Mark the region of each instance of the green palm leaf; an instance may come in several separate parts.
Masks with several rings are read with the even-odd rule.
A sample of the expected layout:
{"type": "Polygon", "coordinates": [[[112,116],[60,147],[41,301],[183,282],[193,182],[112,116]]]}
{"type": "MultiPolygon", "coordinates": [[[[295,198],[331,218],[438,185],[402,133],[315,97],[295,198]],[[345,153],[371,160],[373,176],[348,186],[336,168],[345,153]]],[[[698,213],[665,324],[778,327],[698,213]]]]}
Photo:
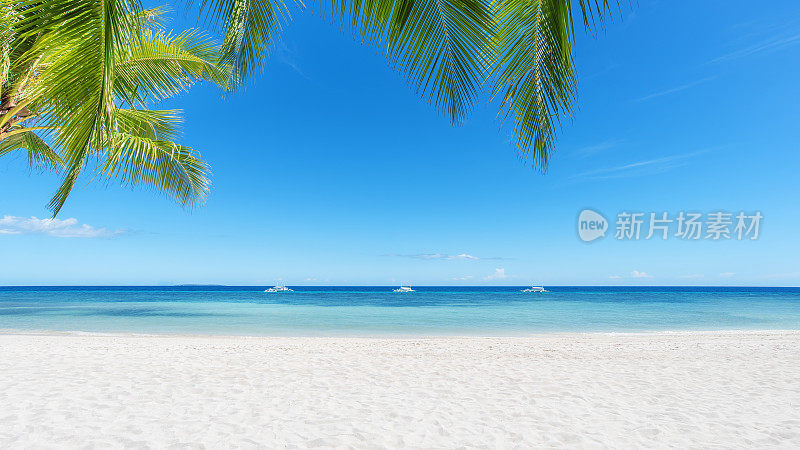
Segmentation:
{"type": "MultiPolygon", "coordinates": [[[[575,101],[576,81],[572,52],[574,36],[572,6],[570,0],[499,0],[496,4],[496,14],[498,25],[496,52],[492,73],[496,76],[494,94],[502,96],[501,115],[514,118],[517,145],[524,160],[531,159],[534,166],[545,170],[552,150],[556,128],[562,116],[571,116],[575,101]]],[[[609,8],[608,1],[579,0],[585,26],[589,28],[609,8]]]]}
{"type": "Polygon", "coordinates": [[[209,168],[191,148],[179,145],[167,140],[159,140],[122,132],[116,132],[112,134],[113,143],[106,146],[106,152],[101,156],[104,161],[100,171],[106,177],[119,179],[131,185],[140,185],[156,189],[171,196],[184,206],[190,206],[204,202],[210,190],[209,168]]]}
{"type": "Polygon", "coordinates": [[[116,49],[130,41],[131,31],[137,28],[136,11],[141,9],[138,3],[132,0],[103,0],[95,1],[53,0],[43,3],[24,1],[31,4],[32,14],[27,15],[21,26],[26,33],[48,31],[33,50],[43,53],[51,64],[40,75],[41,90],[38,107],[46,112],[47,116],[57,122],[60,129],[55,144],[62,149],[69,174],[49,203],[55,214],[61,209],[75,182],[88,154],[94,149],[100,149],[107,142],[113,126],[116,106],[114,91],[116,49]]]}
{"type": "Polygon", "coordinates": [[[177,127],[182,123],[182,119],[178,110],[153,110],[125,109],[121,108],[116,111],[117,124],[116,128],[119,132],[135,135],[154,140],[176,140],[178,137],[177,127]]]}
{"type": "Polygon", "coordinates": [[[219,48],[201,33],[191,30],[174,36],[151,30],[142,30],[130,44],[120,49],[115,59],[115,90],[117,94],[126,98],[130,104],[143,104],[149,100],[159,101],[184,91],[197,80],[205,80],[213,82],[223,87],[227,86],[229,71],[227,66],[218,64],[219,48]]]}
{"type": "Polygon", "coordinates": [[[344,25],[348,22],[354,33],[359,39],[377,44],[386,49],[387,58],[405,73],[410,84],[423,96],[428,98],[438,107],[445,110],[454,123],[460,123],[471,109],[478,96],[478,92],[485,77],[490,57],[493,23],[489,1],[480,0],[334,0],[331,4],[332,12],[344,25]]]}
{"type": "Polygon", "coordinates": [[[31,131],[26,131],[11,136],[0,141],[0,157],[16,150],[26,150],[29,164],[31,168],[42,169],[51,169],[55,170],[63,167],[64,163],[60,156],[41,138],[31,131]]]}
{"type": "MultiPolygon", "coordinates": [[[[287,6],[282,0],[199,0],[200,13],[223,31],[221,55],[222,61],[231,68],[234,86],[242,83],[246,77],[251,75],[263,65],[264,59],[279,37],[284,22],[290,18],[287,6]]],[[[189,0],[190,4],[195,0],[189,0]]]]}
{"type": "Polygon", "coordinates": [[[21,107],[35,112],[36,120],[48,128],[55,128],[51,145],[66,166],[64,181],[49,204],[55,215],[60,210],[81,173],[90,162],[98,162],[101,176],[120,177],[127,183],[158,188],[178,199],[184,205],[196,204],[206,197],[208,189],[207,167],[192,150],[174,143],[180,118],[179,111],[149,111],[146,104],[180,93],[198,80],[208,80],[223,86],[227,85],[230,68],[220,64],[219,48],[197,31],[189,31],[176,35],[167,34],[160,30],[162,9],[143,10],[137,0],[21,0],[15,10],[12,62],[9,70],[19,85],[26,69],[35,75],[25,89],[13,88],[7,82],[3,91],[23,101],[0,111],[0,121],[8,119],[8,125],[0,124],[0,141],[10,147],[21,138],[6,142],[11,133],[20,133],[21,107]],[[122,103],[130,104],[132,109],[119,109],[122,103]]]}

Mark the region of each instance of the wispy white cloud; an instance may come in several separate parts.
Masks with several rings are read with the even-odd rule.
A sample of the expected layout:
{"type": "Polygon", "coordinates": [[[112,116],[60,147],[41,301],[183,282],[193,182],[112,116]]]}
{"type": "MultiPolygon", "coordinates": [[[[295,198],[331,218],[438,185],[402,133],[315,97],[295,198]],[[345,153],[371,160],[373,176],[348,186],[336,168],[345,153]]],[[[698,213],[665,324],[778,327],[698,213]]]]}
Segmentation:
{"type": "Polygon", "coordinates": [[[682,91],[693,87],[709,81],[715,78],[717,78],[714,76],[704,78],[688,83],[680,85],[664,90],[653,93],[639,98],[634,101],[641,102],[682,91]]]}
{"type": "Polygon", "coordinates": [[[457,277],[452,277],[451,280],[456,281],[464,281],[469,280],[473,278],[473,276],[469,275],[465,275],[467,276],[457,277]]]}
{"type": "Polygon", "coordinates": [[[431,253],[422,253],[418,254],[400,254],[388,255],[391,256],[427,260],[436,260],[459,261],[495,260],[504,260],[507,258],[499,257],[478,257],[467,253],[453,254],[431,253]]]}
{"type": "Polygon", "coordinates": [[[275,48],[275,54],[279,60],[288,66],[294,71],[307,80],[311,80],[311,79],[300,66],[297,61],[296,52],[288,47],[282,40],[275,48]]]}
{"type": "Polygon", "coordinates": [[[694,152],[645,160],[608,168],[597,169],[581,173],[570,177],[572,179],[592,179],[596,180],[605,179],[650,175],[663,172],[686,165],[688,159],[705,152],[705,151],[694,152]]]}
{"type": "Polygon", "coordinates": [[[727,278],[733,277],[735,274],[735,272],[724,272],[719,274],[720,277],[727,278]]]}
{"type": "Polygon", "coordinates": [[[10,235],[21,234],[39,234],[57,237],[70,238],[94,238],[111,237],[116,236],[125,232],[125,230],[110,230],[106,228],[99,228],[93,227],[87,224],[80,224],[76,218],[58,219],[40,219],[32,216],[30,218],[7,215],[0,219],[0,234],[10,235]]]}
{"type": "Polygon", "coordinates": [[[745,57],[765,51],[776,50],[791,45],[800,43],[800,34],[790,34],[792,35],[773,36],[756,43],[718,57],[707,62],[710,64],[732,60],[745,57]]]}
{"type": "Polygon", "coordinates": [[[800,272],[789,272],[785,273],[776,273],[767,275],[762,278],[766,279],[787,279],[800,278],[800,272]]]}
{"type": "Polygon", "coordinates": [[[624,140],[618,139],[611,139],[599,143],[582,147],[577,149],[574,153],[578,156],[583,157],[590,156],[596,153],[616,147],[625,141],[624,140]]]}
{"type": "Polygon", "coordinates": [[[603,68],[599,70],[584,76],[579,76],[579,82],[583,83],[598,76],[602,75],[615,69],[621,66],[616,63],[612,63],[607,65],[603,68]]]}
{"type": "MultiPolygon", "coordinates": [[[[634,270],[629,274],[630,278],[653,278],[653,276],[645,272],[636,270],[634,270]]],[[[606,278],[616,280],[620,280],[627,277],[620,275],[610,275],[606,278]]]]}
{"type": "Polygon", "coordinates": [[[488,280],[493,280],[506,279],[510,276],[506,274],[504,268],[496,268],[494,272],[488,276],[483,279],[488,280]]]}
{"type": "Polygon", "coordinates": [[[478,260],[479,258],[469,254],[464,253],[455,255],[442,254],[436,253],[431,254],[424,254],[404,255],[400,255],[416,259],[435,260],[478,260]]]}

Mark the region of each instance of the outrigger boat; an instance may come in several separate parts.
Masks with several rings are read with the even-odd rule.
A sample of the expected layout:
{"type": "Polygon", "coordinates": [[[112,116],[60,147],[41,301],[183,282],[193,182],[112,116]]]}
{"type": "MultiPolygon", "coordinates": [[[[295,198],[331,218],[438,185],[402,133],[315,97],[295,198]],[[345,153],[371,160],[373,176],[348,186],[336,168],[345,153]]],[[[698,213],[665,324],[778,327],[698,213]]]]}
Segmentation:
{"type": "Polygon", "coordinates": [[[407,292],[415,292],[414,290],[409,287],[405,287],[401,286],[397,289],[394,289],[393,292],[398,292],[402,293],[407,292]]]}
{"type": "Polygon", "coordinates": [[[521,292],[548,292],[541,286],[532,286],[532,287],[522,290],[521,292]]]}
{"type": "Polygon", "coordinates": [[[293,290],[286,287],[287,286],[279,285],[274,286],[274,287],[264,290],[264,292],[271,292],[269,293],[278,292],[293,292],[293,290]]]}

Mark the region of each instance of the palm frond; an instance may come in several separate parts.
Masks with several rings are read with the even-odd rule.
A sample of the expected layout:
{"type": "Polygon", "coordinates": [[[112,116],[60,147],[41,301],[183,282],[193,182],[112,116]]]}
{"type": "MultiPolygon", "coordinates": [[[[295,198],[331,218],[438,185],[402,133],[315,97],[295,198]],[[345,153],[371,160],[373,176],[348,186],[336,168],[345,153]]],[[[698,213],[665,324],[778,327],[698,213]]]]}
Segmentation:
{"type": "Polygon", "coordinates": [[[199,155],[189,147],[178,145],[170,141],[153,139],[128,133],[117,132],[113,134],[114,144],[106,146],[107,150],[101,158],[105,161],[100,170],[102,175],[109,178],[116,178],[131,185],[139,185],[154,188],[170,195],[184,206],[192,206],[204,202],[210,190],[209,169],[208,165],[200,159],[199,155]]]}
{"type": "Polygon", "coordinates": [[[32,50],[46,55],[50,65],[39,75],[40,91],[38,108],[46,112],[45,119],[56,119],[60,128],[55,144],[62,149],[69,174],[49,204],[55,215],[61,209],[91,149],[100,149],[108,140],[114,121],[115,106],[114,86],[116,49],[126,44],[131,29],[136,27],[134,11],[142,10],[137,0],[105,0],[101,1],[51,0],[42,3],[31,0],[21,0],[28,6],[26,18],[20,24],[25,33],[38,33],[43,36],[32,50]]]}
{"type": "Polygon", "coordinates": [[[122,133],[131,134],[154,140],[163,140],[174,141],[179,137],[178,128],[182,122],[180,111],[176,110],[156,110],[134,109],[125,109],[121,108],[116,110],[116,130],[122,133]]]}
{"type": "Polygon", "coordinates": [[[29,166],[33,169],[49,169],[56,170],[63,167],[64,163],[60,156],[40,137],[31,131],[25,131],[14,135],[0,141],[0,157],[10,153],[16,150],[26,150],[29,166]]]}
{"type": "Polygon", "coordinates": [[[164,17],[168,10],[165,6],[157,6],[152,8],[140,10],[134,10],[130,13],[132,22],[138,23],[138,31],[149,29],[155,29],[160,30],[164,27],[165,23],[164,17]]]}
{"type": "MultiPolygon", "coordinates": [[[[574,107],[577,86],[572,52],[574,33],[572,6],[570,0],[499,0],[496,4],[496,15],[498,23],[496,58],[492,71],[495,78],[494,95],[502,95],[501,113],[504,118],[513,117],[516,135],[515,139],[522,159],[531,160],[533,165],[544,171],[547,167],[555,136],[555,129],[563,116],[571,116],[574,107]]],[[[585,26],[589,30],[609,8],[608,0],[578,0],[585,26]]]]}
{"type": "Polygon", "coordinates": [[[180,120],[178,111],[147,111],[147,103],[161,100],[184,90],[198,80],[208,80],[226,87],[230,69],[220,62],[219,48],[198,31],[189,31],[176,35],[167,34],[160,30],[162,9],[144,10],[138,0],[21,0],[15,9],[23,12],[15,23],[15,35],[18,51],[15,57],[19,81],[24,68],[35,68],[35,83],[24,90],[24,96],[40,122],[59,128],[53,142],[66,166],[65,178],[49,204],[55,215],[59,212],[88,161],[99,160],[104,174],[115,174],[116,163],[134,164],[125,156],[131,152],[142,155],[149,147],[151,154],[160,149],[159,157],[137,159],[146,165],[137,170],[135,165],[127,166],[128,181],[160,188],[177,197],[183,204],[192,203],[204,196],[208,180],[197,175],[208,171],[191,150],[173,143],[180,120]],[[129,103],[134,109],[119,109],[121,103],[129,103]]]}
{"type": "Polygon", "coordinates": [[[417,91],[447,113],[454,124],[460,123],[472,108],[485,77],[490,59],[493,30],[492,10],[489,0],[333,0],[331,4],[332,13],[344,24],[348,22],[357,38],[385,47],[388,58],[406,75],[409,82],[417,91]]]}
{"type": "Polygon", "coordinates": [[[131,104],[162,100],[184,91],[197,80],[205,80],[213,82],[223,87],[228,86],[229,68],[219,63],[219,48],[200,32],[193,30],[186,31],[178,35],[165,34],[159,31],[143,30],[138,37],[120,50],[115,59],[115,89],[118,95],[125,97],[131,104]]]}
{"type": "Polygon", "coordinates": [[[47,206],[53,211],[53,217],[56,217],[58,213],[63,206],[77,181],[86,163],[85,155],[84,157],[73,162],[68,166],[65,176],[56,192],[53,196],[47,206]]]}
{"type": "MultiPolygon", "coordinates": [[[[232,87],[241,84],[247,76],[251,75],[263,65],[266,56],[278,39],[284,22],[290,18],[288,7],[283,0],[198,0],[201,15],[205,16],[208,20],[222,30],[223,38],[221,49],[221,59],[232,71],[232,87]]],[[[191,4],[195,0],[188,0],[191,4]]]]}
{"type": "MultiPolygon", "coordinates": [[[[605,15],[611,16],[611,0],[578,0],[583,19],[584,26],[586,30],[592,32],[594,27],[598,22],[602,27],[605,15]]],[[[620,6],[618,0],[615,2],[618,9],[620,6]]]]}

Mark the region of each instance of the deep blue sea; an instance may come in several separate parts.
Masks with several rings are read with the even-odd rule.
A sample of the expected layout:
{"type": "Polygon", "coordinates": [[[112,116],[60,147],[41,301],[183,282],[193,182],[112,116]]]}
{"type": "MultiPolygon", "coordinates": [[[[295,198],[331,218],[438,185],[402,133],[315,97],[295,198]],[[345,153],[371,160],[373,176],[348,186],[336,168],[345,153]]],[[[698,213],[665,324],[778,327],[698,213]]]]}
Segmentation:
{"type": "Polygon", "coordinates": [[[391,287],[292,287],[293,293],[264,293],[264,287],[175,286],[171,287],[0,287],[0,330],[63,331],[188,334],[339,336],[412,335],[519,335],[553,332],[620,332],[690,330],[800,329],[800,288],[676,287],[547,287],[547,293],[521,293],[522,287],[414,287],[415,293],[393,293],[391,287]]]}

